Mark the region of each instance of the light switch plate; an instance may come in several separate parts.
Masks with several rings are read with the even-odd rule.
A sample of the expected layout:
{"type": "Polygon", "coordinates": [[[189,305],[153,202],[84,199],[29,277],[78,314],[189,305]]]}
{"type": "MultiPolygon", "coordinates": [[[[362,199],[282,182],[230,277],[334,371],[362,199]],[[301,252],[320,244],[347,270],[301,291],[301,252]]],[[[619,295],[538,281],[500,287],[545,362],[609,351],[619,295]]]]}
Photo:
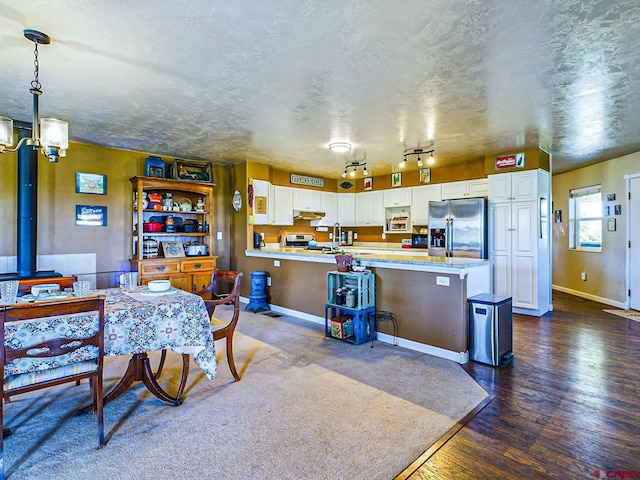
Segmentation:
{"type": "Polygon", "coordinates": [[[436,285],[445,286],[450,286],[450,281],[449,277],[440,276],[436,276],[436,285]]]}

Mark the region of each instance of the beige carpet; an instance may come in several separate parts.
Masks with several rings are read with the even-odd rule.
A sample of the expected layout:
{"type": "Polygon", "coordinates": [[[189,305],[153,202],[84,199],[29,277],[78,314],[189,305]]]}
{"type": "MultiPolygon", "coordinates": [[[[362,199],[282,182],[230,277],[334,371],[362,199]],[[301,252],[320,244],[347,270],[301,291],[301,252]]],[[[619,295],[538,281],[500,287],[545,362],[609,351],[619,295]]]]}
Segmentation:
{"type": "MultiPolygon", "coordinates": [[[[63,386],[15,397],[5,407],[5,425],[16,432],[5,441],[5,471],[8,479],[367,479],[390,479],[398,474],[465,415],[488,396],[456,363],[380,343],[354,346],[332,339],[325,339],[323,327],[289,317],[273,318],[243,311],[236,340],[236,361],[243,379],[234,383],[223,358],[223,344],[219,344],[219,375],[211,382],[193,364],[185,403],[179,407],[166,406],[138,385],[104,409],[108,446],[98,451],[94,415],[74,416],[75,410],[86,403],[89,385],[63,386]]],[[[126,358],[107,358],[107,386],[113,385],[125,367],[126,358]]],[[[163,384],[178,377],[178,354],[169,354],[170,364],[161,380],[163,384]]],[[[175,392],[173,382],[165,387],[175,392]]]]}
{"type": "Polygon", "coordinates": [[[605,312],[609,313],[635,321],[640,321],[640,312],[633,310],[620,310],[608,309],[604,309],[605,312]]]}

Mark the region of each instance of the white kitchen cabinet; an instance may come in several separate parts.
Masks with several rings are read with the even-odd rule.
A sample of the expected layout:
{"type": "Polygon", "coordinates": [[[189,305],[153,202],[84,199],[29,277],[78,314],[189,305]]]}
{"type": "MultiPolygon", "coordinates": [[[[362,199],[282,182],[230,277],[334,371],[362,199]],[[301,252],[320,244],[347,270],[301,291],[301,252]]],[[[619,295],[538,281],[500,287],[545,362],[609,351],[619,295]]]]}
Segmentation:
{"type": "Polygon", "coordinates": [[[449,182],[441,184],[441,200],[484,197],[488,196],[488,181],[485,177],[481,179],[465,180],[463,181],[449,182]]]}
{"type": "Polygon", "coordinates": [[[356,215],[355,200],[356,194],[350,193],[344,193],[342,194],[337,194],[337,220],[340,225],[344,227],[347,226],[356,226],[356,215]]]}
{"type": "Polygon", "coordinates": [[[412,225],[428,225],[429,213],[429,209],[428,207],[429,201],[437,201],[441,200],[441,184],[435,184],[433,185],[426,185],[411,187],[412,189],[411,217],[412,225]]]}
{"type": "Polygon", "coordinates": [[[530,200],[532,201],[536,200],[538,191],[536,187],[538,174],[537,170],[526,170],[509,173],[490,175],[488,179],[489,196],[493,202],[510,201],[516,199],[520,201],[530,200]]]}
{"type": "Polygon", "coordinates": [[[356,194],[356,226],[383,226],[385,220],[384,216],[383,195],[383,191],[370,191],[356,194]]]}
{"type": "Polygon", "coordinates": [[[273,201],[272,186],[269,181],[254,179],[253,184],[254,197],[253,210],[254,224],[259,225],[266,225],[270,224],[273,217],[273,201]],[[259,202],[267,208],[263,213],[256,213],[256,208],[259,202]]]}
{"type": "Polygon", "coordinates": [[[526,176],[529,181],[523,182],[523,172],[489,175],[489,257],[493,262],[493,294],[512,296],[513,312],[539,316],[547,312],[551,307],[550,241],[548,224],[550,184],[549,174],[541,170],[531,170],[526,176]],[[513,185],[528,183],[526,188],[520,189],[522,196],[515,195],[513,185]],[[511,194],[505,195],[506,189],[511,189],[511,194]],[[502,201],[503,197],[511,200],[502,201]]]}
{"type": "Polygon", "coordinates": [[[405,187],[403,188],[395,188],[383,190],[384,194],[384,208],[399,207],[411,207],[411,187],[405,187]]]}
{"type": "Polygon", "coordinates": [[[293,225],[293,187],[280,186],[276,185],[273,188],[273,194],[274,212],[272,225],[293,225]]]}
{"type": "Polygon", "coordinates": [[[311,226],[333,226],[338,221],[337,210],[337,194],[333,192],[320,192],[320,204],[319,211],[325,213],[324,217],[318,220],[309,221],[311,226]]]}
{"type": "Polygon", "coordinates": [[[320,211],[320,204],[321,192],[322,191],[298,188],[293,188],[293,210],[304,211],[320,211]]]}

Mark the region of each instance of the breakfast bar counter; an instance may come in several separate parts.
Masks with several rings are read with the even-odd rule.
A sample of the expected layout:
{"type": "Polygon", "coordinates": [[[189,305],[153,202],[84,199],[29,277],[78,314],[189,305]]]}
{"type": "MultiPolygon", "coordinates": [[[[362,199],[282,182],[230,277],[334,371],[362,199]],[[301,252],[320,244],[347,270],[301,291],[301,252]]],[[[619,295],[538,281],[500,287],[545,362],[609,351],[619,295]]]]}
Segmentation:
{"type": "MultiPolygon", "coordinates": [[[[491,292],[491,262],[486,259],[431,257],[425,254],[375,252],[370,249],[352,247],[344,250],[361,260],[361,264],[376,274],[376,309],[393,313],[397,321],[397,343],[402,346],[463,363],[468,361],[468,337],[467,298],[478,294],[491,292]]],[[[251,269],[265,270],[271,278],[269,303],[274,307],[313,321],[324,322],[323,311],[326,294],[326,271],[337,270],[334,255],[304,248],[277,247],[244,251],[251,269]]],[[[394,341],[392,324],[382,323],[378,325],[378,339],[390,343],[394,341]]]]}

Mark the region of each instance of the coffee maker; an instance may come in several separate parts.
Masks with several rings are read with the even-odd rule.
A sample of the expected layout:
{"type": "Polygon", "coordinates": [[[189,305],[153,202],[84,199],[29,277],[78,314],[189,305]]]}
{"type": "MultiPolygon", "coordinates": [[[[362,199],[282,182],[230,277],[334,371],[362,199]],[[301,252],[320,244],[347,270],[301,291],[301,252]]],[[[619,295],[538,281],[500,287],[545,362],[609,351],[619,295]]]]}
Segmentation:
{"type": "Polygon", "coordinates": [[[263,238],[260,233],[254,233],[253,248],[256,249],[260,249],[260,248],[265,246],[265,243],[263,238]]]}

